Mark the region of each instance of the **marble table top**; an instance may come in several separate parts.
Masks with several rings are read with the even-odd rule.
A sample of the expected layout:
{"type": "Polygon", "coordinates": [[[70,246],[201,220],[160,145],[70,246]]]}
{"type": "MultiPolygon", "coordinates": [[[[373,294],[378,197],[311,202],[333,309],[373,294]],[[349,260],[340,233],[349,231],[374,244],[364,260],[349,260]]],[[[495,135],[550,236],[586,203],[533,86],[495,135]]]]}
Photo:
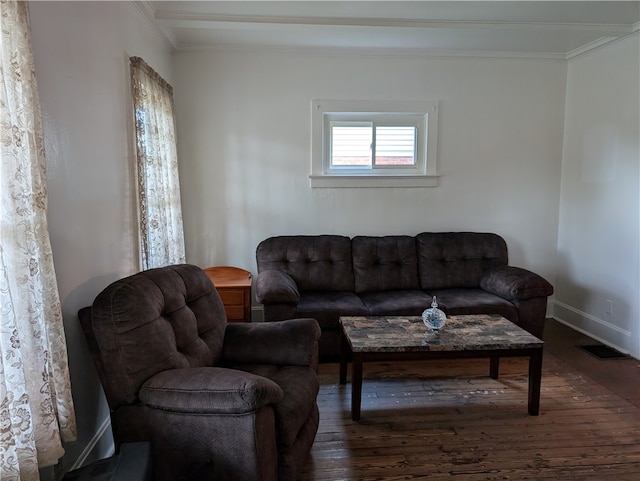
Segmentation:
{"type": "Polygon", "coordinates": [[[340,323],[353,352],[394,352],[487,350],[541,348],[545,343],[500,315],[462,315],[458,316],[448,316],[444,327],[438,332],[429,332],[419,316],[364,316],[340,317],[340,323]]]}

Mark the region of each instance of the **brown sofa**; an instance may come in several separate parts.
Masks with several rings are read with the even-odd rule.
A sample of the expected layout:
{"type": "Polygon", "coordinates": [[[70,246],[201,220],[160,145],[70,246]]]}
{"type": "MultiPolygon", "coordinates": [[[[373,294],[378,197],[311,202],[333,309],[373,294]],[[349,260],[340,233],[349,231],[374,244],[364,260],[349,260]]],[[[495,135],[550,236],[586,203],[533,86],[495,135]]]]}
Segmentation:
{"type": "Polygon", "coordinates": [[[279,236],[266,239],[257,246],[256,255],[258,271],[255,287],[257,301],[263,304],[265,321],[274,321],[299,316],[316,318],[321,326],[320,355],[323,360],[337,359],[339,352],[339,317],[349,315],[419,315],[431,304],[432,296],[436,296],[440,307],[449,315],[497,313],[503,316],[540,338],[543,334],[547,297],[553,293],[553,288],[545,279],[530,271],[508,265],[507,245],[501,236],[491,233],[459,232],[425,233],[414,236],[359,236],[351,238],[337,235],[297,236],[279,236]]]}
{"type": "Polygon", "coordinates": [[[79,317],[107,397],[116,447],[128,442],[151,441],[154,479],[160,481],[187,479],[197,471],[199,479],[226,481],[294,481],[300,471],[313,443],[318,428],[319,416],[316,399],[319,388],[317,370],[319,327],[314,319],[296,319],[273,323],[227,323],[222,302],[209,278],[199,267],[184,264],[144,271],[113,283],[97,296],[92,306],[80,310],[79,317]]]}

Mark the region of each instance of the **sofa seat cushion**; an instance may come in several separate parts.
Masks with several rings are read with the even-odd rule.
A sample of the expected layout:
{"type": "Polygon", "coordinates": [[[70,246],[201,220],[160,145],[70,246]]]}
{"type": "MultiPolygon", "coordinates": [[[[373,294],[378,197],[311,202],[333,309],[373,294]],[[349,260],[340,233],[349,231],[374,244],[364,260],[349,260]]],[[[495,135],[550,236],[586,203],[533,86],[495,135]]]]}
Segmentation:
{"type": "Polygon", "coordinates": [[[362,301],[355,293],[351,292],[312,291],[302,293],[296,311],[296,317],[306,317],[315,318],[322,329],[338,329],[339,325],[338,320],[340,316],[347,316],[368,315],[369,311],[362,301]]]}
{"type": "Polygon", "coordinates": [[[510,302],[491,293],[478,289],[453,288],[447,289],[430,290],[429,294],[436,296],[439,307],[448,315],[499,314],[513,322],[518,322],[518,308],[510,302]]]}
{"type": "Polygon", "coordinates": [[[421,290],[391,290],[389,291],[373,292],[363,293],[360,296],[364,304],[368,309],[370,315],[421,315],[424,310],[430,307],[433,298],[421,290]]]}
{"type": "Polygon", "coordinates": [[[283,401],[275,405],[274,409],[275,413],[277,439],[280,446],[289,447],[293,445],[305,423],[312,414],[315,408],[317,395],[319,391],[319,380],[314,370],[310,367],[266,365],[262,364],[235,364],[230,367],[269,379],[279,385],[284,394],[283,401]]]}

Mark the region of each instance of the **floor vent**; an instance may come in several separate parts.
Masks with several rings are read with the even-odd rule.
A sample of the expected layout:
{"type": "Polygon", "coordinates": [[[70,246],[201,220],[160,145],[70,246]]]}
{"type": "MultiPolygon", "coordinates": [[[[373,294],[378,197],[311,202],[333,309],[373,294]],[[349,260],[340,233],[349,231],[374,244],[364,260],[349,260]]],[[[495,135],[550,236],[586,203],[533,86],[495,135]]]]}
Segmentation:
{"type": "Polygon", "coordinates": [[[578,346],[583,350],[590,354],[599,359],[607,360],[612,359],[626,359],[631,357],[626,354],[620,352],[615,349],[603,344],[595,344],[597,345],[592,345],[578,346]]]}

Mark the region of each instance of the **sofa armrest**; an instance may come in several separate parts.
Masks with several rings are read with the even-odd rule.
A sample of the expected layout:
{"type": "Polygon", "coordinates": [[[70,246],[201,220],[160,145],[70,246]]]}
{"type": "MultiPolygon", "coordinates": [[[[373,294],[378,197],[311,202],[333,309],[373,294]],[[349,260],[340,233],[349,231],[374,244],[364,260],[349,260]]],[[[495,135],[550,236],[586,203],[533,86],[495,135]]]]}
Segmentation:
{"type": "Polygon", "coordinates": [[[139,397],[142,402],[153,408],[180,413],[199,414],[237,414],[254,412],[266,405],[281,403],[284,398],[283,390],[274,382],[263,377],[242,371],[217,367],[199,367],[167,370],[154,375],[143,384],[139,392],[139,397]]]}
{"type": "Polygon", "coordinates": [[[263,323],[229,323],[226,329],[223,347],[223,361],[233,363],[250,363],[297,366],[313,366],[317,355],[317,346],[321,331],[318,322],[314,319],[307,318],[263,323]]]}
{"type": "Polygon", "coordinates": [[[539,297],[546,297],[554,293],[552,285],[539,275],[521,268],[510,266],[500,266],[486,272],[480,280],[480,287],[486,291],[506,299],[515,300],[521,300],[539,297]]]}
{"type": "Polygon", "coordinates": [[[284,271],[274,270],[266,270],[259,273],[257,277],[255,286],[256,298],[259,303],[265,304],[286,304],[297,305],[300,299],[300,294],[296,283],[292,277],[284,271]]]}

